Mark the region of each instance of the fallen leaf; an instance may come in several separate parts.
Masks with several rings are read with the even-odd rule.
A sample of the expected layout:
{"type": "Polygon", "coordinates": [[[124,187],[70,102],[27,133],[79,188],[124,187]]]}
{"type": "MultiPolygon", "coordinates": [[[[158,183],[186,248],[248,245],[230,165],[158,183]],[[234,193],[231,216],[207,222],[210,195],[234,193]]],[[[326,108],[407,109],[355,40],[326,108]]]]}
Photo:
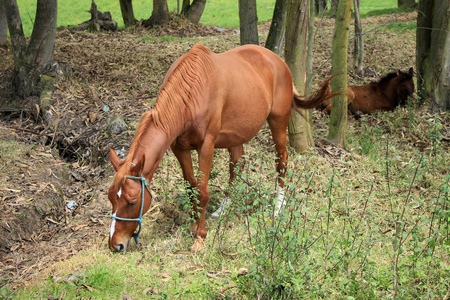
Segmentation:
{"type": "Polygon", "coordinates": [[[74,228],[72,228],[72,232],[73,230],[74,232],[79,230],[81,228],[88,226],[88,224],[82,224],[77,226],[74,228]]]}

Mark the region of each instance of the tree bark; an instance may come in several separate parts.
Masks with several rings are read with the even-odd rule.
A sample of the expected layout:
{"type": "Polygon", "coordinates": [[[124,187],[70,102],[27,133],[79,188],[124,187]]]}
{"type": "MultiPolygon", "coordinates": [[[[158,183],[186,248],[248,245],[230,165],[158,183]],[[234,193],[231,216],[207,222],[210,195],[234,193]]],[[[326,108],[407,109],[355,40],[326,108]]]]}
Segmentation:
{"type": "Polygon", "coordinates": [[[169,23],[169,15],[167,3],[167,0],[153,0],[153,9],[152,14],[150,18],[144,22],[144,26],[165,25],[169,23]]]}
{"type": "Polygon", "coordinates": [[[192,4],[187,4],[189,5],[185,6],[185,2],[183,2],[183,8],[181,12],[181,14],[185,16],[191,23],[198,24],[200,20],[204,10],[206,4],[206,0],[193,0],[192,4]]]}
{"type": "Polygon", "coordinates": [[[332,107],[330,117],[330,123],[328,136],[328,140],[341,148],[345,148],[347,120],[347,54],[352,0],[341,0],[338,5],[336,19],[336,25],[332,48],[332,75],[336,74],[331,83],[332,91],[342,91],[343,93],[332,98],[332,107]]]}
{"type": "Polygon", "coordinates": [[[258,37],[258,33],[257,22],[258,20],[257,15],[256,0],[239,0],[239,9],[240,31],[240,45],[249,44],[259,44],[258,37]]]}
{"type": "Polygon", "coordinates": [[[280,56],[282,52],[285,33],[286,27],[285,25],[286,21],[286,10],[287,0],[276,0],[272,21],[268,36],[266,42],[265,47],[269,49],[275,53],[280,56]]]}
{"type": "Polygon", "coordinates": [[[418,92],[423,104],[428,97],[441,108],[445,110],[450,110],[450,24],[449,20],[450,16],[450,0],[432,1],[434,0],[419,0],[417,27],[416,42],[416,54],[417,74],[418,92]]]}
{"type": "MultiPolygon", "coordinates": [[[[287,25],[286,32],[285,60],[291,71],[294,83],[299,93],[303,95],[306,93],[306,67],[307,45],[308,17],[308,8],[309,0],[288,0],[286,20],[287,25]]],[[[313,140],[308,110],[301,110],[301,115],[296,109],[291,109],[291,116],[288,127],[289,139],[290,145],[298,152],[302,152],[308,150],[313,144],[313,140]]]]}
{"type": "Polygon", "coordinates": [[[353,0],[355,15],[355,22],[354,24],[355,30],[354,49],[353,64],[356,74],[363,77],[364,69],[363,71],[364,50],[363,31],[360,16],[360,0],[353,0]]]}
{"type": "Polygon", "coordinates": [[[6,12],[4,2],[4,0],[0,0],[0,46],[4,45],[6,43],[7,39],[8,27],[6,17],[6,12]]]}
{"type": "Polygon", "coordinates": [[[57,15],[57,0],[38,0],[35,22],[29,44],[27,45],[21,22],[18,6],[16,0],[4,0],[5,4],[8,26],[13,47],[14,63],[14,82],[15,90],[18,96],[26,96],[39,94],[39,89],[36,85],[40,82],[40,77],[45,71],[49,69],[53,61],[53,53],[56,33],[57,15]]]}
{"type": "Polygon", "coordinates": [[[134,14],[132,2],[132,0],[120,0],[120,5],[122,16],[125,26],[128,26],[134,24],[136,21],[134,14]]]}

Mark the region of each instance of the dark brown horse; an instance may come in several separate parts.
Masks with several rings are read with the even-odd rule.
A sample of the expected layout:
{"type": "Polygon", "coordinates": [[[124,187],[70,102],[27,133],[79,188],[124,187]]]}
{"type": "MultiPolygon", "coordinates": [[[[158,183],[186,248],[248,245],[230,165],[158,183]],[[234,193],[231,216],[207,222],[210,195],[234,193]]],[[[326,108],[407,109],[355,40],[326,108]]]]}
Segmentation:
{"type": "MultiPolygon", "coordinates": [[[[357,117],[356,110],[364,113],[372,113],[376,111],[387,111],[392,110],[398,106],[404,106],[408,97],[412,95],[414,91],[413,72],[413,68],[409,68],[408,74],[399,70],[397,73],[391,73],[380,79],[380,81],[358,86],[354,85],[348,86],[348,96],[349,112],[357,117]]],[[[331,99],[327,99],[319,106],[329,113],[331,109],[331,99]]],[[[331,87],[329,91],[331,94],[331,87]]]]}
{"type": "Polygon", "coordinates": [[[114,151],[110,150],[110,161],[117,172],[108,193],[112,206],[112,221],[109,239],[110,250],[122,252],[127,249],[130,239],[139,235],[143,216],[149,208],[152,200],[150,184],[155,171],[169,146],[180,163],[184,178],[192,188],[198,190],[198,201],[193,201],[193,209],[199,216],[191,227],[195,234],[195,242],[191,249],[196,250],[203,248],[203,240],[207,234],[205,227],[205,213],[209,198],[208,181],[212,164],[214,148],[227,148],[230,155],[230,182],[235,178],[234,166],[242,166],[243,144],[253,138],[267,119],[271,130],[276,152],[279,190],[283,188],[287,156],[286,145],[286,133],[291,107],[296,105],[303,108],[311,108],[326,100],[329,78],[323,85],[317,94],[306,100],[298,95],[293,87],[291,72],[282,59],[272,52],[260,46],[252,45],[241,46],[222,54],[216,54],[203,46],[197,44],[189,52],[178,59],[168,71],[154,108],[143,115],[127,156],[122,163],[114,151]],[[199,165],[199,176],[197,180],[194,175],[190,150],[197,150],[199,165]],[[138,232],[134,233],[138,226],[138,232]]]}

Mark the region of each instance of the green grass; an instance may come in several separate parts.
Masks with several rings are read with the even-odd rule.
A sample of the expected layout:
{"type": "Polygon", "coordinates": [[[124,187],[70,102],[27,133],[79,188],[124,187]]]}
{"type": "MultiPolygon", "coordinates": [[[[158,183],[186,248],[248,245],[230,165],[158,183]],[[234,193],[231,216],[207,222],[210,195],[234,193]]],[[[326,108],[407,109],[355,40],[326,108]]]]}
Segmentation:
{"type": "MultiPolygon", "coordinates": [[[[200,24],[221,26],[228,27],[239,27],[238,5],[238,1],[218,0],[211,0],[207,2],[200,24]]],[[[75,26],[89,19],[91,15],[87,12],[90,8],[91,0],[80,0],[78,1],[59,1],[58,6],[58,26],[75,26]]],[[[32,0],[18,0],[19,9],[21,14],[24,30],[27,36],[31,34],[33,21],[35,16],[36,8],[36,1],[32,0]]],[[[124,26],[120,9],[119,1],[96,0],[96,3],[99,11],[110,11],[113,19],[117,22],[120,28],[124,26]]],[[[265,21],[272,18],[275,0],[258,0],[257,5],[258,21],[265,21]]],[[[139,20],[142,19],[147,19],[151,16],[152,8],[152,1],[134,1],[133,5],[135,17],[139,20]]],[[[173,0],[168,0],[168,8],[170,12],[177,12],[177,1],[173,0]]]]}
{"type": "MultiPolygon", "coordinates": [[[[214,25],[226,27],[239,27],[238,5],[238,1],[218,0],[208,0],[200,23],[206,25],[214,25]]],[[[89,19],[91,15],[87,12],[90,8],[91,0],[80,0],[78,1],[59,1],[58,6],[58,26],[75,26],[89,19]]],[[[391,13],[397,10],[397,0],[361,0],[361,13],[362,17],[374,16],[391,13]]],[[[32,30],[32,26],[36,10],[36,1],[30,0],[18,0],[18,2],[24,29],[26,35],[30,35],[32,30]]],[[[124,27],[120,9],[119,1],[98,0],[96,3],[99,10],[103,12],[110,11],[114,20],[118,23],[119,28],[124,27]]],[[[258,21],[266,21],[272,18],[275,0],[257,0],[257,5],[258,21]]],[[[151,16],[152,8],[152,1],[134,1],[133,4],[135,16],[138,20],[143,19],[147,19],[151,16]]],[[[168,10],[172,12],[177,12],[177,1],[173,0],[168,0],[168,10]]]]}
{"type": "Polygon", "coordinates": [[[376,16],[386,14],[390,14],[397,9],[397,0],[361,0],[360,9],[361,18],[362,17],[376,16]]]}

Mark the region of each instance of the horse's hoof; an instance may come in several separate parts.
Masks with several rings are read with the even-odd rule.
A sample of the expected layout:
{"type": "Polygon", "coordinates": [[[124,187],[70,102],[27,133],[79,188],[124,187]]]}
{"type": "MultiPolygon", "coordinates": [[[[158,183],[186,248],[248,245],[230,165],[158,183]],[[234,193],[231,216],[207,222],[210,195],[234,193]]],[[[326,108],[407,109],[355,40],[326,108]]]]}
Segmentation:
{"type": "Polygon", "coordinates": [[[191,246],[191,250],[195,252],[202,250],[204,246],[204,243],[202,238],[197,237],[195,240],[194,244],[191,246]]]}

